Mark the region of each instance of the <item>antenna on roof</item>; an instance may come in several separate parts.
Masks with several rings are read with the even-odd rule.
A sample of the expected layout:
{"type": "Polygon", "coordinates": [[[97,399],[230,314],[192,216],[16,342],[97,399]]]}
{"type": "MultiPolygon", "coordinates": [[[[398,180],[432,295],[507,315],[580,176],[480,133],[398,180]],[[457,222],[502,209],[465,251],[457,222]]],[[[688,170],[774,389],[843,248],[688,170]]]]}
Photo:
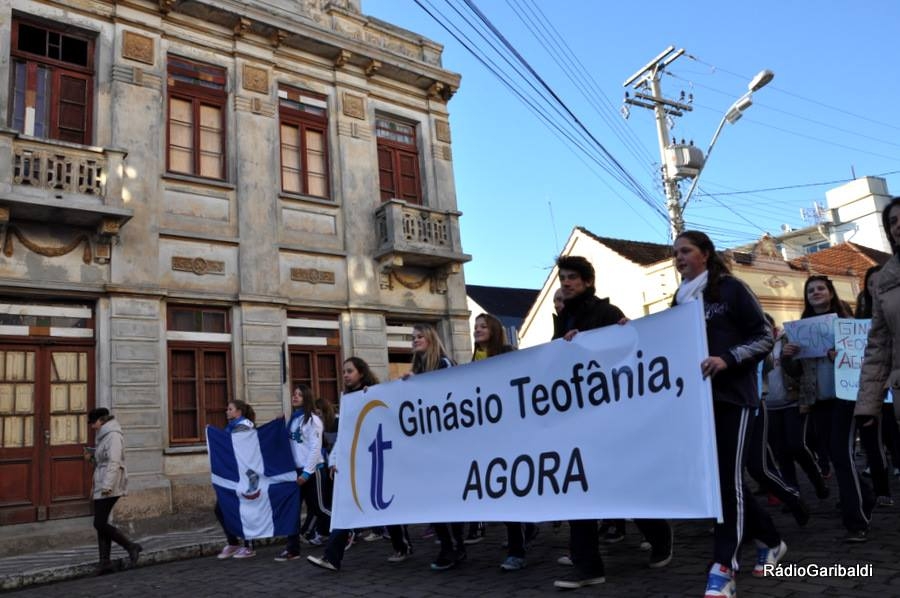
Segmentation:
{"type": "Polygon", "coordinates": [[[548,208],[551,221],[551,224],[554,236],[555,244],[555,251],[554,255],[559,255],[561,250],[559,244],[558,235],[555,223],[555,220],[552,207],[552,201],[548,200],[548,208]]]}

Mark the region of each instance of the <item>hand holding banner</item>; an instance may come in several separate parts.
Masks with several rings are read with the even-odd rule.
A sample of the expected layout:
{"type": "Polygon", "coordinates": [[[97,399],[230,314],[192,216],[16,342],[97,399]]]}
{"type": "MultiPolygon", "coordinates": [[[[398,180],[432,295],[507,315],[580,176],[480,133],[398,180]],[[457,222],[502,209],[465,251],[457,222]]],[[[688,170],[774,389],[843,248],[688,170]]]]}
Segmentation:
{"type": "Polygon", "coordinates": [[[838,317],[834,314],[826,314],[798,320],[784,322],[783,327],[791,343],[799,345],[801,349],[800,353],[793,355],[794,359],[823,357],[835,347],[834,326],[833,321],[838,317]]]}
{"type": "Polygon", "coordinates": [[[669,518],[721,517],[710,382],[702,378],[699,363],[708,355],[701,302],[691,303],[628,323],[580,333],[570,343],[563,340],[465,365],[375,386],[342,398],[333,513],[334,528],[353,528],[387,524],[444,521],[532,521],[612,517],[669,518]]]}

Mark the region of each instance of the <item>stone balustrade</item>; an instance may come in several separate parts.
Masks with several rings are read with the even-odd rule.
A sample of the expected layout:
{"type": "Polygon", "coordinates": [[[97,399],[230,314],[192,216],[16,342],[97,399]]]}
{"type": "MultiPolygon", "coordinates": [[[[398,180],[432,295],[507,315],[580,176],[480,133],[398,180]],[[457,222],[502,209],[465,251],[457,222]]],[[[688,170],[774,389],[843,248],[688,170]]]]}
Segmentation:
{"type": "Polygon", "coordinates": [[[459,217],[461,213],[457,211],[440,210],[409,204],[404,201],[394,199],[384,202],[375,212],[376,229],[379,245],[375,257],[379,259],[392,255],[394,259],[400,258],[404,264],[432,267],[469,261],[470,257],[462,252],[459,231],[459,217]]]}

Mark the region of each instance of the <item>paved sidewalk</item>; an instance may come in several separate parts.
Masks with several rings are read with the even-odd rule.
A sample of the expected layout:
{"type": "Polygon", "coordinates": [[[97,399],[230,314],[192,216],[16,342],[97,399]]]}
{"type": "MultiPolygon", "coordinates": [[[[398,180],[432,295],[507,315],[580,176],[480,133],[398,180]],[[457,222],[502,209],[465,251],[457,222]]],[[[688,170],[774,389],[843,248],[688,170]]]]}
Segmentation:
{"type": "MultiPolygon", "coordinates": [[[[0,591],[7,590],[94,575],[98,559],[98,549],[96,543],[71,548],[0,558],[0,591]]],[[[167,533],[136,538],[143,548],[140,559],[140,566],[199,557],[218,553],[224,543],[222,531],[217,525],[205,528],[167,533]]],[[[128,561],[127,553],[114,543],[111,559],[118,570],[126,568],[128,561]]]]}

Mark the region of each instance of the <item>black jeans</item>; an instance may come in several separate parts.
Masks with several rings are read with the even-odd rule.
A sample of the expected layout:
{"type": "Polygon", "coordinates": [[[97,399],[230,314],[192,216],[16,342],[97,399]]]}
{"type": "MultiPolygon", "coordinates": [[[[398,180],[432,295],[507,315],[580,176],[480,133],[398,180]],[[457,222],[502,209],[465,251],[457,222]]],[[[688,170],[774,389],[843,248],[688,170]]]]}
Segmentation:
{"type": "Polygon", "coordinates": [[[114,507],[119,498],[120,497],[107,497],[94,500],[94,518],[93,525],[97,532],[99,538],[111,538],[113,533],[118,529],[108,523],[109,518],[114,507]]]}

